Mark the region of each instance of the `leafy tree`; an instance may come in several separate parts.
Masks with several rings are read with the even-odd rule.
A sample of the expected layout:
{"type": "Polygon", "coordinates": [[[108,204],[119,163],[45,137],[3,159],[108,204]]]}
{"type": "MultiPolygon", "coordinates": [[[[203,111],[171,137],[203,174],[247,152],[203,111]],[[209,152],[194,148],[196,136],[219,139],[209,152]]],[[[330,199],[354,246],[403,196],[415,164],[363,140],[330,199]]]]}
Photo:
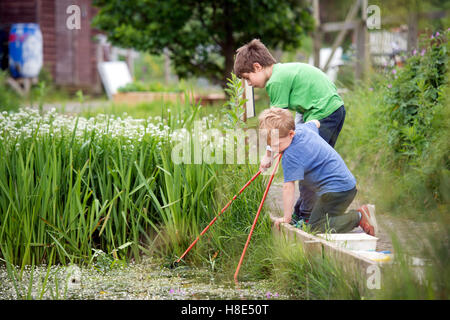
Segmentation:
{"type": "Polygon", "coordinates": [[[300,47],[303,36],[313,28],[313,21],[308,0],[266,0],[262,1],[242,0],[203,0],[199,1],[157,0],[132,0],[126,1],[94,0],[93,4],[99,8],[98,15],[94,18],[93,25],[106,33],[110,42],[115,45],[149,52],[153,54],[161,54],[167,48],[176,72],[180,77],[201,76],[209,78],[213,83],[225,86],[233,68],[235,51],[239,47],[254,38],[260,38],[268,48],[292,49],[300,47]]]}

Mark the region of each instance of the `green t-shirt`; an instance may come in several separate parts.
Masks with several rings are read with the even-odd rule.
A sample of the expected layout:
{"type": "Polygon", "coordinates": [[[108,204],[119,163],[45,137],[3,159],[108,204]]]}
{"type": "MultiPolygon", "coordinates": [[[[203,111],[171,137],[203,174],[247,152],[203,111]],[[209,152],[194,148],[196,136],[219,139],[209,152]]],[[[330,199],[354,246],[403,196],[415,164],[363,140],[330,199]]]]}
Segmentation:
{"type": "Polygon", "coordinates": [[[272,74],[265,87],[270,99],[270,103],[271,107],[287,108],[301,113],[305,122],[311,120],[320,120],[328,116],[344,104],[342,98],[338,95],[336,87],[326,74],[316,67],[303,63],[278,63],[273,66],[272,74]]]}

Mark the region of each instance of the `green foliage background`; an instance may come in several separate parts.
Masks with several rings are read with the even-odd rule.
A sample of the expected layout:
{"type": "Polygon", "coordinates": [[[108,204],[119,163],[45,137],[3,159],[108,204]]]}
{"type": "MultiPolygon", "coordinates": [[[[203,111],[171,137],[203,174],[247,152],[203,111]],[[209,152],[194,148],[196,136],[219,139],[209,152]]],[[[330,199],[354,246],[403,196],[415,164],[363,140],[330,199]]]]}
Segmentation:
{"type": "Polygon", "coordinates": [[[412,53],[404,67],[391,70],[381,75],[374,75],[370,83],[359,83],[352,92],[344,96],[348,114],[337,147],[357,178],[362,196],[366,200],[375,202],[384,211],[414,217],[414,219],[431,219],[431,212],[448,213],[450,178],[449,108],[448,61],[448,40],[449,32],[445,31],[422,40],[419,49],[412,53]]]}

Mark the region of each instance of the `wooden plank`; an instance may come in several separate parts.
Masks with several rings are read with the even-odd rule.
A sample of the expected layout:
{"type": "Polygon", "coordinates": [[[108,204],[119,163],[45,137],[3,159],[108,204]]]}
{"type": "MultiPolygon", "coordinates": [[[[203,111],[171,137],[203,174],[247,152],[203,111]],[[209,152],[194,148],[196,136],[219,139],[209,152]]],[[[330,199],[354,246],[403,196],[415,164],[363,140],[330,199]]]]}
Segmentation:
{"type": "Polygon", "coordinates": [[[343,30],[351,30],[355,29],[358,25],[359,24],[359,20],[351,20],[353,21],[341,22],[331,22],[323,23],[321,26],[323,32],[335,32],[343,30]]]}
{"type": "MultiPolygon", "coordinates": [[[[347,29],[342,29],[339,33],[333,44],[331,53],[330,54],[324,66],[323,71],[326,72],[337,48],[341,45],[347,33],[347,29]]],[[[356,15],[361,4],[361,0],[356,0],[354,4],[348,13],[344,22],[345,23],[352,21],[353,21],[356,16],[356,15]]]]}
{"type": "Polygon", "coordinates": [[[362,18],[360,23],[356,30],[356,53],[357,57],[356,61],[355,76],[356,79],[361,80],[366,75],[369,61],[369,45],[368,38],[369,38],[367,29],[366,25],[367,15],[367,0],[361,0],[361,12],[362,18]]]}
{"type": "MultiPolygon", "coordinates": [[[[337,246],[337,245],[322,238],[315,236],[286,223],[280,224],[280,229],[273,227],[272,229],[275,234],[279,236],[283,236],[287,239],[301,243],[306,254],[317,254],[328,257],[342,264],[343,269],[349,272],[359,273],[362,277],[366,277],[368,268],[371,266],[381,265],[381,263],[371,260],[356,253],[351,250],[337,246]]],[[[276,217],[271,214],[270,219],[274,224],[276,217]]]]}
{"type": "Polygon", "coordinates": [[[164,101],[179,102],[184,103],[184,93],[158,92],[120,92],[113,95],[113,101],[116,103],[122,103],[135,104],[145,102],[160,101],[164,101]]]}
{"type": "Polygon", "coordinates": [[[407,51],[412,53],[413,49],[417,49],[418,43],[418,36],[417,38],[418,32],[418,14],[416,10],[411,10],[411,11],[408,18],[408,26],[407,47],[407,51]]]}
{"type": "Polygon", "coordinates": [[[315,28],[313,40],[314,60],[314,66],[318,68],[320,68],[320,51],[322,44],[322,40],[323,34],[321,30],[320,13],[320,9],[319,0],[313,0],[313,11],[315,24],[315,28]]]}
{"type": "Polygon", "coordinates": [[[25,92],[24,91],[17,81],[11,77],[8,77],[7,80],[7,82],[19,95],[24,96],[25,96],[25,92]]]}

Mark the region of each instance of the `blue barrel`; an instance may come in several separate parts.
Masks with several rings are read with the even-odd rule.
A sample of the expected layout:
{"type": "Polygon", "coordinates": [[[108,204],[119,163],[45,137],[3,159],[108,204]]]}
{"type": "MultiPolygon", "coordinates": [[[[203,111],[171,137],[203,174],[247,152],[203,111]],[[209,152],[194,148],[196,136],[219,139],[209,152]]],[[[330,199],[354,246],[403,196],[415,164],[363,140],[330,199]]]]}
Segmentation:
{"type": "Polygon", "coordinates": [[[28,78],[33,77],[37,77],[43,65],[43,40],[41,31],[39,25],[34,23],[18,23],[11,26],[8,43],[9,47],[9,64],[11,75],[16,78],[21,77],[28,78]]]}

